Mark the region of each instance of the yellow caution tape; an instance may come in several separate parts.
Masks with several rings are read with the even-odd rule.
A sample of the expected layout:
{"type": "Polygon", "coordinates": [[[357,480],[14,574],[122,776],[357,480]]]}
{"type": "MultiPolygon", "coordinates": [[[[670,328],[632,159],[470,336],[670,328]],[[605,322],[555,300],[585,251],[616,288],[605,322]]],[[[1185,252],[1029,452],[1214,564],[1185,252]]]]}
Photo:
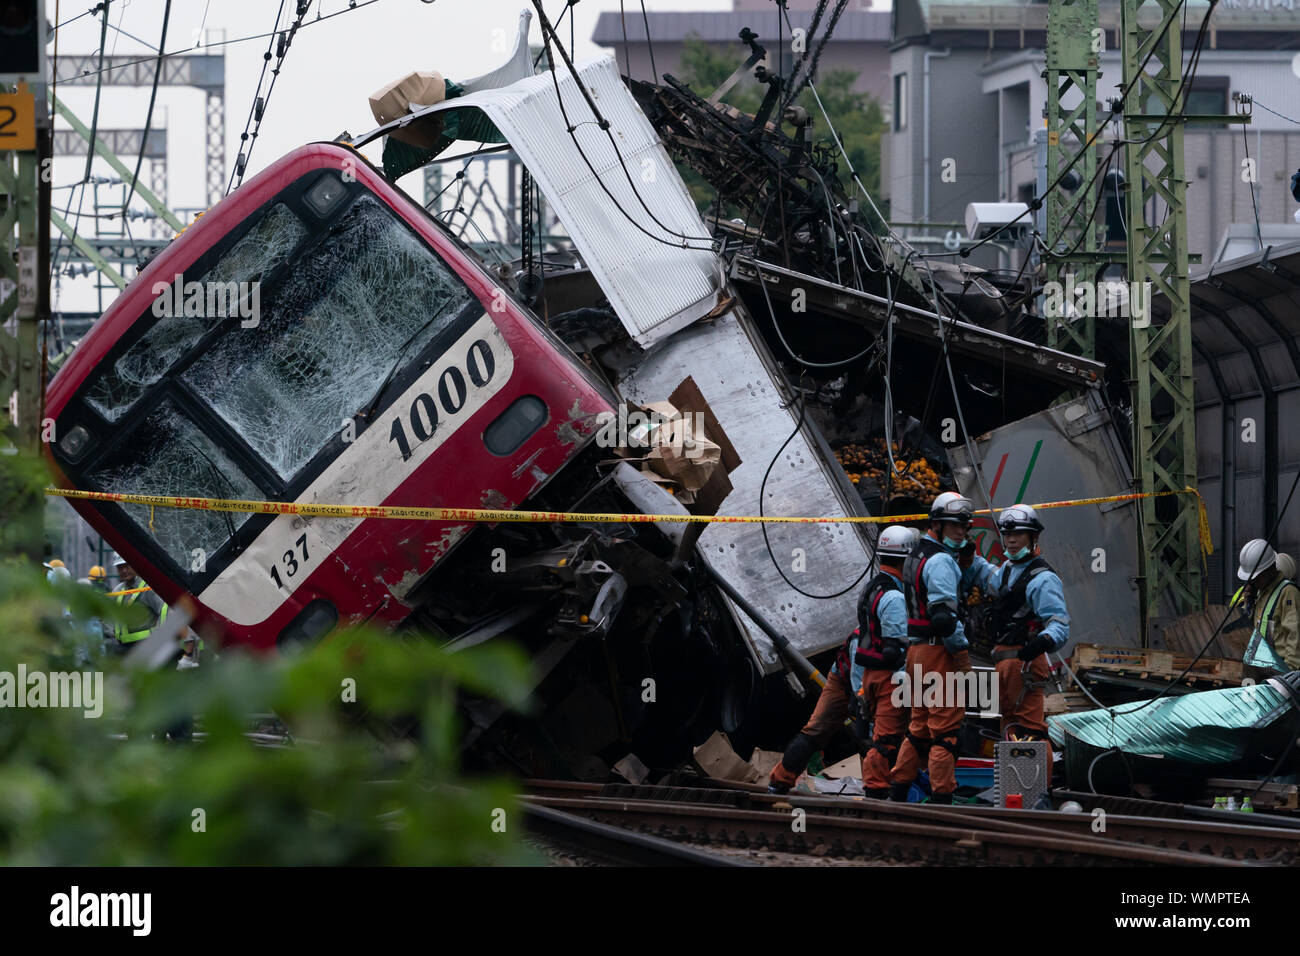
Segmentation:
{"type": "MultiPolygon", "coordinates": [[[[509,522],[554,523],[754,523],[799,524],[826,523],[895,524],[929,519],[927,513],[909,515],[808,517],[621,513],[585,513],[465,508],[339,505],[130,494],[47,488],[46,495],[162,507],[230,512],[288,514],[311,517],[370,518],[488,523],[509,522]]],[[[1195,489],[1187,488],[1180,491],[1134,493],[1033,504],[1035,510],[1117,502],[1180,494],[1198,494],[1195,489]]],[[[1203,548],[1208,542],[1208,523],[1201,503],[1201,527],[1203,548]]],[[[991,514],[1002,509],[994,508],[977,512],[991,514]]]]}
{"type": "Polygon", "coordinates": [[[136,594],[151,591],[151,587],[146,586],[125,590],[106,592],[106,596],[122,596],[136,594]]]}

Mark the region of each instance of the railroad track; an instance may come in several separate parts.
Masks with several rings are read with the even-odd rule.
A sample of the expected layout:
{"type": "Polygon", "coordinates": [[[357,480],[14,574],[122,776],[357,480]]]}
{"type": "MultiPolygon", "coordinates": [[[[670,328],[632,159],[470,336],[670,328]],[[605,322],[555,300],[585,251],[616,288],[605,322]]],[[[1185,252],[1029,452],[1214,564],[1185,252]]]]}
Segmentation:
{"type": "Polygon", "coordinates": [[[599,865],[618,866],[749,866],[746,862],[650,835],[600,823],[584,817],[545,806],[525,803],[526,829],[547,842],[599,865]]]}
{"type": "Polygon", "coordinates": [[[1282,828],[1184,819],[1139,817],[1107,812],[1105,816],[964,806],[951,807],[892,803],[803,794],[770,795],[763,788],[718,781],[698,781],[698,785],[663,787],[525,780],[526,801],[664,838],[700,844],[861,857],[868,860],[956,865],[1181,865],[1218,866],[1288,865],[1300,858],[1300,832],[1282,828]],[[798,827],[794,826],[796,809],[804,811],[798,827]]]}

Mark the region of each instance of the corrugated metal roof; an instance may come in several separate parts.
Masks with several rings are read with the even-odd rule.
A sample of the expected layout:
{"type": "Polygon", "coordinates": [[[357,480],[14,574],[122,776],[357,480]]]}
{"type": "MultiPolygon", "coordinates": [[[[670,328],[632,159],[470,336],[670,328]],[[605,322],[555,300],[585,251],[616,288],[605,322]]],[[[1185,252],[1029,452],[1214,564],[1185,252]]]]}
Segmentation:
{"type": "MultiPolygon", "coordinates": [[[[704,41],[740,43],[738,36],[741,28],[747,26],[759,33],[764,44],[769,46],[777,38],[778,28],[788,39],[789,31],[782,22],[778,24],[776,7],[769,11],[661,12],[647,14],[650,26],[650,37],[657,42],[679,42],[692,33],[704,41]]],[[[888,43],[890,39],[890,13],[886,11],[844,12],[836,26],[831,42],[871,42],[888,43]]],[[[622,24],[618,13],[604,12],[599,15],[592,37],[594,43],[606,46],[621,46],[625,24],[628,44],[645,44],[647,31],[639,12],[627,14],[622,24]]],[[[796,27],[809,28],[812,17],[811,11],[790,11],[790,22],[796,27]]]]}
{"type": "Polygon", "coordinates": [[[656,134],[621,79],[614,57],[606,55],[578,66],[583,83],[606,120],[618,151],[597,124],[576,82],[566,69],[556,71],[563,111],[549,71],[501,88],[483,90],[426,108],[406,119],[407,124],[449,110],[477,108],[500,130],[532,174],[627,331],[639,345],[648,346],[712,310],[722,275],[707,231],[690,196],[656,134]]]}

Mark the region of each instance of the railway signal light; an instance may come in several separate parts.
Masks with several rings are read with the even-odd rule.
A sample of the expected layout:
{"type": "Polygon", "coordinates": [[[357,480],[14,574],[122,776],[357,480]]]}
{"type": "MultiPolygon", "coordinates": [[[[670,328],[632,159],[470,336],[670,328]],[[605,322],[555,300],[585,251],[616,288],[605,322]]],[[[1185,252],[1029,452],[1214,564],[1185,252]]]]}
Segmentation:
{"type": "Polygon", "coordinates": [[[39,83],[45,80],[45,49],[46,23],[40,0],[0,0],[0,85],[20,82],[39,83]]]}

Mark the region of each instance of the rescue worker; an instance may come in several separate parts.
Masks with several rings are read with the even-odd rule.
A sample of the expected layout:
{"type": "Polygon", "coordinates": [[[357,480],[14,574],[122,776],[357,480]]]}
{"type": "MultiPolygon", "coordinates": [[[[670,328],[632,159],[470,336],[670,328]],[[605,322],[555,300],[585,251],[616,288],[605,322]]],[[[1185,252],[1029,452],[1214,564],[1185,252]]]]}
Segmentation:
{"type": "Polygon", "coordinates": [[[864,721],[871,724],[871,741],[862,756],[862,775],[864,791],[868,797],[884,799],[889,796],[890,772],[897,758],[906,728],[907,711],[897,706],[893,693],[897,683],[894,676],[907,660],[907,609],[902,582],[903,564],[920,537],[919,530],[890,525],[878,538],[876,552],[879,557],[880,571],[867,585],[859,602],[859,637],[855,654],[854,683],[859,686],[860,712],[864,721]]]}
{"type": "MultiPolygon", "coordinates": [[[[1002,511],[997,523],[1008,560],[998,567],[976,556],[969,573],[975,584],[996,597],[989,620],[996,641],[992,655],[998,678],[1001,733],[1004,739],[1049,740],[1044,712],[1045,692],[1051,670],[1045,653],[1058,651],[1068,642],[1070,622],[1061,579],[1042,556],[1037,540],[1045,527],[1030,505],[1016,504],[1002,511]]],[[[1052,773],[1049,749],[1048,782],[1052,773]]]]}
{"type": "MultiPolygon", "coordinates": [[[[89,569],[88,576],[78,583],[83,583],[90,589],[100,594],[106,594],[109,590],[106,571],[102,566],[96,565],[89,569]]],[[[87,619],[86,626],[87,632],[91,637],[103,640],[112,639],[112,633],[104,621],[96,616],[87,619]]]]}
{"type": "MultiPolygon", "coordinates": [[[[956,558],[964,543],[973,518],[973,502],[953,492],[945,492],[934,499],[929,512],[930,528],[913,549],[904,563],[903,582],[908,614],[908,634],[911,641],[906,660],[907,680],[930,684],[929,675],[936,675],[944,691],[953,684],[946,675],[953,672],[970,672],[969,645],[957,612],[962,573],[956,558]]],[[[907,734],[890,777],[890,800],[904,802],[923,762],[928,765],[933,803],[951,803],[956,784],[955,770],[959,735],[965,712],[963,702],[942,699],[934,706],[923,705],[924,695],[914,697],[907,734]]]]}
{"type": "Polygon", "coordinates": [[[1239,555],[1238,579],[1246,582],[1252,628],[1243,657],[1244,664],[1271,673],[1283,673],[1300,668],[1300,589],[1278,569],[1278,555],[1265,539],[1255,539],[1246,543],[1239,555]]]}
{"type": "MultiPolygon", "coordinates": [[[[839,650],[811,716],[769,775],[769,792],[786,794],[804,771],[814,753],[823,748],[848,716],[855,695],[869,680],[872,691],[862,694],[862,703],[875,714],[880,736],[887,738],[898,735],[902,729],[890,730],[899,719],[886,692],[883,710],[879,702],[879,678],[873,674],[864,681],[868,671],[880,671],[887,677],[903,663],[902,643],[906,632],[905,603],[895,598],[898,572],[888,572],[887,561],[897,564],[915,538],[915,531],[892,525],[881,534],[877,544],[882,570],[867,586],[859,606],[860,627],[849,636],[839,650]],[[864,628],[869,636],[860,641],[864,628]]],[[[875,769],[875,788],[887,787],[878,769],[881,761],[892,760],[891,749],[898,746],[887,739],[873,743],[863,757],[864,788],[869,767],[875,769]]]]}
{"type": "Polygon", "coordinates": [[[166,619],[167,607],[153,591],[143,586],[132,567],[124,558],[114,554],[113,562],[119,582],[119,592],[116,597],[117,604],[127,609],[125,620],[116,622],[114,629],[114,643],[109,647],[120,655],[128,652],[131,645],[149,636],[153,629],[166,619]]]}

